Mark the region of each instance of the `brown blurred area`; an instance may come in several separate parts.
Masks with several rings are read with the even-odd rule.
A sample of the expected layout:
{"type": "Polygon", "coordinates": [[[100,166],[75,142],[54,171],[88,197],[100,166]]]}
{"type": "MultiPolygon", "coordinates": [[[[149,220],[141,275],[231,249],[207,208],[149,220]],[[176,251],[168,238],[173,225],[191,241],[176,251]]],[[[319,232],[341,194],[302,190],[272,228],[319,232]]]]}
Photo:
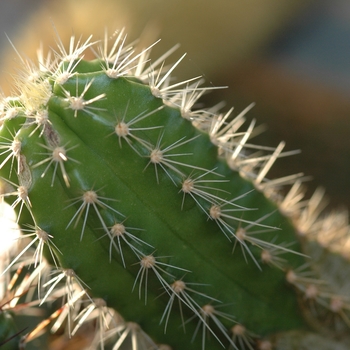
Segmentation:
{"type": "MultiPolygon", "coordinates": [[[[326,187],[332,206],[344,205],[350,207],[349,184],[350,168],[348,164],[350,157],[350,101],[348,97],[328,85],[285,69],[284,65],[279,65],[266,54],[266,47],[301,15],[312,7],[316,1],[286,0],[282,1],[270,0],[259,1],[251,0],[241,1],[219,0],[214,1],[190,0],[146,0],[59,0],[28,0],[25,7],[21,1],[5,1],[0,4],[1,16],[6,16],[6,4],[13,6],[18,5],[18,20],[2,22],[1,30],[7,32],[18,50],[32,59],[41,40],[45,47],[54,47],[56,38],[53,23],[63,41],[68,44],[69,38],[73,33],[86,39],[91,32],[96,40],[102,37],[106,26],[110,32],[125,25],[131,41],[141,35],[145,45],[161,37],[161,41],[154,50],[156,56],[178,43],[182,45],[174,56],[174,61],[185,52],[189,53],[175,72],[180,80],[203,74],[211,86],[229,85],[228,89],[213,92],[205,96],[203,103],[209,106],[223,100],[227,101],[227,109],[233,105],[237,113],[253,101],[257,104],[248,116],[267,126],[267,132],[259,137],[260,141],[275,147],[281,139],[286,141],[288,150],[301,148],[302,154],[278,161],[271,176],[282,176],[302,171],[315,178],[309,185],[311,189],[319,185],[326,187]],[[4,23],[12,28],[3,28],[4,23]]],[[[19,60],[3,34],[1,45],[1,70],[0,85],[7,94],[10,90],[11,73],[19,60]]]]}
{"type": "MultiPolygon", "coordinates": [[[[317,187],[321,186],[325,188],[330,208],[350,207],[350,188],[349,184],[350,174],[350,101],[349,97],[332,88],[293,74],[265,59],[251,60],[240,64],[239,68],[216,78],[219,85],[227,81],[233,82],[229,90],[220,92],[220,97],[232,102],[236,110],[240,111],[252,101],[256,103],[255,107],[249,112],[249,117],[254,118],[261,124],[266,125],[266,130],[259,138],[259,143],[271,146],[275,146],[282,140],[286,141],[288,150],[293,149],[301,150],[300,154],[278,160],[270,173],[271,178],[302,172],[306,175],[311,175],[312,179],[307,184],[309,197],[317,187]]],[[[219,97],[219,93],[215,91],[209,100],[213,102],[219,97]]]]}
{"type": "MultiPolygon", "coordinates": [[[[85,39],[92,33],[95,39],[101,39],[106,27],[110,33],[117,29],[126,28],[130,42],[142,36],[145,45],[149,45],[159,38],[163,39],[153,50],[156,56],[178,43],[182,44],[177,57],[184,52],[188,52],[188,58],[178,68],[176,73],[180,80],[200,74],[204,74],[213,79],[219,70],[233,67],[241,60],[253,55],[259,48],[264,46],[269,39],[307,5],[312,0],[285,0],[281,2],[274,0],[255,1],[249,0],[244,2],[227,0],[208,1],[196,0],[171,0],[167,1],[157,0],[50,0],[29,0],[33,5],[26,8],[27,16],[17,23],[11,39],[17,48],[31,59],[35,58],[37,47],[41,41],[47,46],[55,47],[54,25],[63,42],[68,44],[70,36],[74,34],[85,39]]],[[[13,50],[3,52],[3,66],[9,67],[15,54],[13,50]]],[[[21,1],[14,0],[18,5],[18,11],[21,11],[21,1]]],[[[7,87],[1,84],[6,92],[7,87]]]]}

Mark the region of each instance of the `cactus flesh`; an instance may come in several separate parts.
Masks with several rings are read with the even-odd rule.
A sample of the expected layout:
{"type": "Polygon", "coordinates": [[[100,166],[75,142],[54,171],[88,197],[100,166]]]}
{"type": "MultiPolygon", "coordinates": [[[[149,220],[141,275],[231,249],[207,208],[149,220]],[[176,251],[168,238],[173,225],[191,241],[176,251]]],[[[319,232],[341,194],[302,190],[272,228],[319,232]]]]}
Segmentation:
{"type": "MultiPolygon", "coordinates": [[[[314,236],[329,222],[333,227],[338,223],[336,214],[320,219],[320,192],[309,201],[304,201],[301,174],[268,181],[267,173],[276,159],[295,152],[283,152],[284,142],[275,148],[253,145],[250,140],[254,133],[254,120],[244,131],[245,111],[235,117],[218,112],[218,108],[196,109],[195,105],[202,94],[213,88],[201,88],[201,77],[175,83],[171,76],[182,57],[172,66],[162,65],[172,51],[158,60],[149,62],[150,47],[138,52],[125,42],[124,30],[99,43],[71,41],[68,52],[61,43],[53,58],[41,59],[38,67],[26,61],[24,72],[17,77],[17,96],[2,98],[2,124],[0,134],[0,171],[2,187],[1,197],[16,209],[18,222],[22,230],[21,247],[3,271],[3,276],[12,276],[20,262],[30,270],[36,287],[35,297],[42,306],[62,297],[65,310],[52,328],[66,327],[69,336],[75,336],[93,317],[97,334],[90,345],[101,349],[111,343],[114,349],[159,349],[168,347],[172,349],[259,349],[277,347],[276,334],[293,331],[314,332],[326,329],[330,335],[342,336],[348,332],[350,303],[341,280],[336,289],[328,275],[318,271],[316,261],[323,254],[340,261],[338,266],[347,265],[348,234],[337,236],[342,240],[332,245],[326,236],[314,236]],[[91,47],[97,48],[95,60],[83,60],[84,52],[91,47]],[[282,195],[280,189],[286,185],[292,185],[287,195],[282,195]]],[[[33,336],[31,330],[21,341],[27,344],[33,336]]],[[[348,229],[346,223],[337,225],[343,229],[348,229]]]]}

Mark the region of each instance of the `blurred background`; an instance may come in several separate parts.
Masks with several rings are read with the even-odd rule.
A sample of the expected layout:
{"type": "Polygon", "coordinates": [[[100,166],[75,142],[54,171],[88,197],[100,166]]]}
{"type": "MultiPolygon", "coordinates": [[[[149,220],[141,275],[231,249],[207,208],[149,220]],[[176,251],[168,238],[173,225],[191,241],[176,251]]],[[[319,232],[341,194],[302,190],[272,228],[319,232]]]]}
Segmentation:
{"type": "Polygon", "coordinates": [[[125,26],[131,41],[137,38],[140,34],[145,43],[150,43],[160,37],[162,41],[155,47],[156,54],[161,53],[178,43],[182,45],[173,57],[173,62],[187,51],[187,56],[175,72],[180,80],[204,74],[209,86],[230,86],[226,89],[214,92],[205,96],[202,102],[207,106],[226,100],[226,109],[234,105],[236,114],[252,102],[257,103],[247,116],[267,126],[267,131],[256,140],[270,146],[276,146],[282,140],[287,142],[287,150],[301,149],[301,154],[278,161],[269,177],[282,176],[303,171],[314,178],[308,185],[311,193],[318,186],[325,187],[332,207],[344,206],[350,208],[350,97],[350,2],[346,0],[219,0],[212,1],[194,0],[2,0],[0,4],[0,85],[6,94],[10,92],[11,77],[19,60],[4,33],[6,33],[20,53],[32,59],[41,40],[45,47],[54,47],[56,38],[53,23],[63,41],[67,43],[72,33],[85,38],[92,32],[95,39],[102,38],[105,26],[111,32],[125,26]]]}

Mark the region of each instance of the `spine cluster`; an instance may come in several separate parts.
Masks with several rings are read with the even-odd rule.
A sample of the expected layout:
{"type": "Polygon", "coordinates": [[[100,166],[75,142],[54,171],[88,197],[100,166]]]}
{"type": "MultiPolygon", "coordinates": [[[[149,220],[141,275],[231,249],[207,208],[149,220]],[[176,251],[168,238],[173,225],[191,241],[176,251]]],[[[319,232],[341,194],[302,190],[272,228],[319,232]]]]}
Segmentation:
{"type": "Polygon", "coordinates": [[[25,69],[16,79],[17,94],[1,99],[0,157],[1,196],[16,212],[21,234],[15,237],[15,247],[4,252],[1,278],[5,281],[0,323],[7,331],[0,340],[13,348],[29,346],[49,326],[54,333],[64,332],[70,338],[83,333],[88,341],[87,348],[140,349],[277,349],[281,335],[293,331],[344,337],[350,325],[349,284],[343,278],[349,271],[349,231],[346,214],[342,213],[323,214],[323,194],[318,190],[309,201],[304,198],[303,173],[270,180],[267,174],[277,159],[297,153],[285,150],[283,141],[275,149],[251,143],[256,129],[254,120],[245,128],[247,109],[234,117],[232,110],[222,114],[218,106],[207,109],[197,109],[200,96],[214,88],[203,88],[201,76],[177,83],[171,76],[184,57],[169,66],[166,61],[175,47],[153,62],[149,57],[152,46],[140,51],[128,44],[123,30],[96,42],[71,39],[68,51],[58,39],[58,49],[45,56],[40,52],[38,65],[22,60],[25,69]],[[28,331],[16,331],[12,314],[22,306],[49,309],[49,316],[28,331]],[[82,59],[91,48],[97,58],[90,61],[82,59]]]}

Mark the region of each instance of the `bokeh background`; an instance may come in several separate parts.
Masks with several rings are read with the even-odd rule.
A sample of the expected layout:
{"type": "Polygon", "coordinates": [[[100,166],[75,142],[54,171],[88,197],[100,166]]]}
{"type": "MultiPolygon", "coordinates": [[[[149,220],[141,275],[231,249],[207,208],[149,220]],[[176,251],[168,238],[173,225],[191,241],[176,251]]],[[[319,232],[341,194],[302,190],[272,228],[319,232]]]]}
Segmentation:
{"type": "Polygon", "coordinates": [[[19,59],[10,44],[5,33],[22,54],[34,59],[36,50],[41,40],[46,47],[55,46],[55,32],[52,22],[65,43],[73,32],[86,39],[91,31],[96,39],[102,38],[105,26],[111,31],[125,26],[131,41],[140,35],[145,43],[163,38],[154,51],[161,53],[178,43],[182,45],[174,57],[174,61],[186,51],[187,55],[175,73],[182,79],[204,74],[209,86],[230,86],[226,89],[214,92],[203,97],[203,103],[208,106],[225,99],[227,109],[234,105],[236,114],[252,102],[257,103],[247,116],[267,126],[267,131],[256,140],[275,147],[281,139],[287,142],[287,150],[301,149],[302,154],[278,161],[270,176],[282,176],[302,171],[314,179],[308,184],[310,192],[318,186],[326,187],[331,207],[350,206],[350,97],[350,1],[342,0],[162,0],[1,0],[0,5],[0,85],[6,94],[10,92],[11,76],[15,71],[19,59]]]}

